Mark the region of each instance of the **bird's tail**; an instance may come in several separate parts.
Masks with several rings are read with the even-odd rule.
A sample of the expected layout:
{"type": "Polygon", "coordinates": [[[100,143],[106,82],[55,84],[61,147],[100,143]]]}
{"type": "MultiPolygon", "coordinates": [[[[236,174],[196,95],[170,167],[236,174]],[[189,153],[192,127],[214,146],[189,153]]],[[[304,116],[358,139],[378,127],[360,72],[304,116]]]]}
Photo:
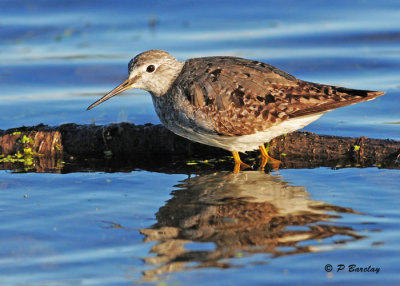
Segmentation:
{"type": "Polygon", "coordinates": [[[363,90],[353,89],[341,87],[334,87],[334,88],[337,92],[344,93],[354,96],[355,97],[349,100],[353,100],[352,99],[356,100],[356,102],[359,102],[371,100],[377,97],[385,94],[385,92],[383,91],[377,91],[363,90]]]}
{"type": "Polygon", "coordinates": [[[357,89],[351,89],[342,87],[325,85],[319,84],[313,84],[319,90],[320,94],[324,94],[325,98],[322,104],[315,104],[299,110],[291,114],[290,113],[290,117],[297,117],[311,115],[309,114],[324,113],[330,111],[334,109],[350,105],[361,102],[366,101],[372,100],[379,96],[380,96],[386,93],[382,91],[359,90],[357,89]]]}

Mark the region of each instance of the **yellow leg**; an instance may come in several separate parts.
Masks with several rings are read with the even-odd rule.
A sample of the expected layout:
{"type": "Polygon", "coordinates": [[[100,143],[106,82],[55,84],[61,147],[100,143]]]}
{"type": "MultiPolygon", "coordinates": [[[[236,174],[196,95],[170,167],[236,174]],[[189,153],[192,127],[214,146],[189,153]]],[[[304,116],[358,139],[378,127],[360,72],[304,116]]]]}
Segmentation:
{"type": "Polygon", "coordinates": [[[262,161],[260,167],[261,170],[264,170],[265,166],[268,162],[269,160],[272,165],[272,167],[274,170],[278,170],[281,163],[282,162],[269,156],[268,151],[263,144],[259,148],[261,152],[262,157],[262,161]]]}
{"type": "Polygon", "coordinates": [[[252,167],[251,166],[241,161],[239,154],[237,151],[232,151],[233,157],[235,162],[234,173],[239,173],[239,171],[248,168],[252,167]]]}

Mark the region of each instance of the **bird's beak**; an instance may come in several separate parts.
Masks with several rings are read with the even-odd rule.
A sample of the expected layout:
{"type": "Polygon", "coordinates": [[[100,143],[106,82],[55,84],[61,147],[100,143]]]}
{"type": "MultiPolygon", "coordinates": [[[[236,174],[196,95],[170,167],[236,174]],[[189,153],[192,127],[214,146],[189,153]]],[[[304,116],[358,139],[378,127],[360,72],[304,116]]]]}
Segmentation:
{"type": "Polygon", "coordinates": [[[129,78],[126,80],[111,91],[95,102],[88,107],[87,110],[89,110],[107,100],[114,96],[119,94],[122,93],[122,92],[132,88],[132,84],[134,83],[135,79],[136,78],[129,79],[129,78]]]}

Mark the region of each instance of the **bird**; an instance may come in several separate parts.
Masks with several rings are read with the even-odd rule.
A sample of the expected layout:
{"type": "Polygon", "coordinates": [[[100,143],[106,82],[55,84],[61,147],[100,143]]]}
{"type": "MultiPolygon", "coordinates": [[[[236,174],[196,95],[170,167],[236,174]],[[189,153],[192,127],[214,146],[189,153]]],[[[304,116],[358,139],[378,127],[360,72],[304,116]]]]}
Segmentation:
{"type": "Polygon", "coordinates": [[[268,160],[277,161],[269,156],[264,144],[279,136],[302,128],[318,119],[327,112],[337,108],[373,99],[386,93],[382,91],[362,90],[305,81],[298,79],[276,67],[260,61],[229,56],[215,56],[194,58],[180,61],[164,50],[149,50],[136,55],[128,64],[128,78],[122,83],[87,108],[88,110],[124,91],[132,88],[145,90],[150,93],[156,113],[166,128],[178,135],[193,141],[231,151],[235,163],[234,172],[250,167],[241,160],[239,153],[260,149],[262,158],[262,169],[268,160]]]}

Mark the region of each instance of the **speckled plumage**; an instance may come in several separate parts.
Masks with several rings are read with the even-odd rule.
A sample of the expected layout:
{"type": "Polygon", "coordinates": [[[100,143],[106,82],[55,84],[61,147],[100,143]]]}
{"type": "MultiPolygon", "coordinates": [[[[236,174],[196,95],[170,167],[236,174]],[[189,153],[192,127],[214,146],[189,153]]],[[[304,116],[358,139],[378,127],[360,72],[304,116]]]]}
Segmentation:
{"type": "MultiPolygon", "coordinates": [[[[243,152],[256,149],[262,144],[278,136],[301,128],[317,119],[326,112],[336,108],[372,99],[385,93],[375,91],[357,90],[302,81],[270,65],[256,61],[233,57],[207,57],[190,59],[181,63],[164,51],[150,50],[135,57],[129,64],[130,75],[121,91],[130,88],[143,88],[151,93],[156,111],[163,124],[169,129],[177,134],[197,142],[222,148],[231,151],[239,151],[243,152]],[[155,65],[155,71],[147,75],[145,70],[148,65],[155,65]]],[[[116,89],[94,104],[90,108],[120,92],[121,88],[116,89]]]]}

